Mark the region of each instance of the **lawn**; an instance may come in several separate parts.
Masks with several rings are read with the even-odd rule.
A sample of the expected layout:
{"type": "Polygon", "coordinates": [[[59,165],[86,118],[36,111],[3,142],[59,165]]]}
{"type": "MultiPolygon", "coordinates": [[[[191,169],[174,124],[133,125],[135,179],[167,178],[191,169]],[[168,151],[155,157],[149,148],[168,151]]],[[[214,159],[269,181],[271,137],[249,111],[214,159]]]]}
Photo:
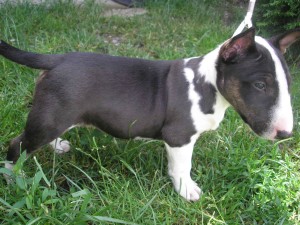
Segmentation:
{"type": "MultiPolygon", "coordinates": [[[[294,136],[289,140],[277,142],[266,141],[256,136],[232,109],[227,110],[224,120],[217,131],[207,132],[200,137],[194,150],[192,175],[204,192],[200,201],[193,203],[187,202],[176,194],[167,173],[167,162],[163,143],[159,141],[137,141],[116,139],[100,131],[90,128],[75,128],[63,136],[72,143],[72,151],[63,155],[57,155],[47,146],[27,159],[22,156],[16,165],[14,183],[8,186],[1,176],[0,181],[0,224],[179,224],[300,224],[300,95],[299,91],[300,73],[295,61],[289,59],[293,82],[292,89],[295,121],[294,136]]],[[[230,37],[243,17],[245,10],[234,6],[230,11],[232,15],[230,25],[225,25],[223,19],[224,5],[204,0],[175,0],[171,1],[155,0],[145,6],[149,12],[145,15],[129,18],[102,18],[103,8],[88,1],[83,7],[60,2],[44,5],[23,4],[15,6],[7,3],[0,6],[0,38],[22,49],[44,53],[61,53],[73,51],[97,52],[123,56],[140,57],[148,59],[175,59],[202,55],[212,50],[219,44],[230,37]]],[[[3,167],[9,141],[22,132],[31,103],[34,84],[40,72],[10,62],[0,57],[0,66],[0,166],[3,167]]],[[[6,171],[1,167],[1,173],[6,171]]]]}

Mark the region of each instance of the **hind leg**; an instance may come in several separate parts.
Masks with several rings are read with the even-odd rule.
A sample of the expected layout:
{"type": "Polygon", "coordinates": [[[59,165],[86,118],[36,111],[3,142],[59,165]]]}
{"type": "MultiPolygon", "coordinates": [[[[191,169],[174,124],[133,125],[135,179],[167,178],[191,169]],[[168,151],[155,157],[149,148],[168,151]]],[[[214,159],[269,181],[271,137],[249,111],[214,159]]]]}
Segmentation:
{"type": "MultiPolygon", "coordinates": [[[[77,98],[74,97],[76,90],[66,88],[69,84],[57,71],[53,72],[49,71],[44,73],[37,82],[32,108],[28,116],[27,122],[23,133],[18,137],[12,140],[8,149],[7,160],[15,163],[19,158],[21,151],[26,150],[27,153],[31,153],[44,145],[48,144],[59,137],[63,133],[70,127],[77,122],[74,120],[79,117],[81,110],[81,105],[76,102],[77,98]]],[[[59,144],[62,149],[67,149],[67,142],[60,142],[59,144]]],[[[7,168],[11,166],[7,164],[7,168]]]]}
{"type": "MultiPolygon", "coordinates": [[[[70,127],[73,121],[71,116],[67,113],[64,113],[66,110],[59,106],[52,101],[51,104],[38,104],[34,105],[31,111],[28,116],[27,122],[23,133],[19,136],[11,141],[10,145],[8,149],[7,158],[8,161],[12,161],[14,164],[18,159],[21,152],[25,150],[29,154],[42,146],[50,143],[59,149],[66,151],[69,149],[69,144],[65,141],[54,142],[53,140],[57,139],[60,135],[66,131],[68,127],[70,127]]],[[[6,166],[8,169],[9,165],[6,166]]]]}
{"type": "MultiPolygon", "coordinates": [[[[42,124],[34,127],[34,129],[30,123],[29,122],[23,133],[19,136],[12,140],[9,147],[7,155],[7,161],[9,161],[5,163],[5,168],[12,170],[14,165],[18,159],[22,151],[26,150],[27,154],[31,153],[35,150],[50,142],[50,140],[52,140],[60,135],[63,131],[63,129],[55,129],[57,128],[42,125],[42,124]]],[[[5,179],[6,179],[7,183],[11,183],[11,177],[7,175],[4,175],[5,179]]]]}
{"type": "Polygon", "coordinates": [[[66,152],[69,148],[69,145],[67,141],[62,141],[60,138],[59,141],[54,142],[53,140],[59,140],[57,138],[66,130],[63,128],[58,128],[54,125],[44,125],[46,124],[32,125],[30,124],[30,120],[28,120],[27,126],[22,134],[16,138],[11,141],[8,151],[7,156],[7,160],[15,163],[18,159],[22,151],[27,150],[25,151],[29,154],[46,144],[50,143],[56,147],[56,149],[60,149],[66,152]]]}

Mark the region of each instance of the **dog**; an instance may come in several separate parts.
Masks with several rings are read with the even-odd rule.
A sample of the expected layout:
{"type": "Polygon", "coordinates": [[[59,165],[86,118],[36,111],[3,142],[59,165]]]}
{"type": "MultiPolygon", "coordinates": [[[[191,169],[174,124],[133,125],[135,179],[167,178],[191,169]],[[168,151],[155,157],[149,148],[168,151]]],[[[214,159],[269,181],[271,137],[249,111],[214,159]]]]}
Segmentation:
{"type": "Polygon", "coordinates": [[[8,150],[6,168],[11,169],[20,156],[20,150],[30,153],[48,143],[58,152],[67,152],[70,148],[69,142],[58,137],[75,125],[92,125],[118,138],[148,138],[163,140],[166,147],[168,162],[168,173],[177,192],[188,201],[198,201],[202,191],[190,176],[193,147],[200,134],[206,131],[216,129],[223,118],[227,107],[232,106],[255,133],[267,139],[283,139],[292,136],[293,117],[290,94],[291,78],[283,54],[289,46],[300,38],[300,29],[291,30],[267,40],[255,35],[255,29],[251,28],[226,41],[214,50],[203,56],[177,60],[149,60],[89,53],[76,52],[64,54],[40,54],[28,52],[18,49],[2,41],[0,43],[0,54],[11,61],[33,68],[43,70],[37,82],[31,110],[23,133],[11,141],[8,150]]]}

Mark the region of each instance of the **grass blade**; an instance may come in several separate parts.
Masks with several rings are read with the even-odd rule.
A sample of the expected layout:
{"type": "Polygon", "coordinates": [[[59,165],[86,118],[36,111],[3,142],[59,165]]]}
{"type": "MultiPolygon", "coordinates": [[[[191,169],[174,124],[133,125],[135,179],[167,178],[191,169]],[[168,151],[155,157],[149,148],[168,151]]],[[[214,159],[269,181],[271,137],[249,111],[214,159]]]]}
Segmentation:
{"type": "Polygon", "coordinates": [[[102,216],[95,216],[87,215],[85,216],[87,220],[87,221],[104,222],[109,222],[119,224],[134,225],[138,225],[138,224],[131,222],[126,221],[114,218],[102,216]]]}
{"type": "Polygon", "coordinates": [[[19,211],[8,203],[3,199],[0,197],[0,202],[7,207],[16,213],[23,222],[26,223],[27,220],[25,219],[19,211]]]}

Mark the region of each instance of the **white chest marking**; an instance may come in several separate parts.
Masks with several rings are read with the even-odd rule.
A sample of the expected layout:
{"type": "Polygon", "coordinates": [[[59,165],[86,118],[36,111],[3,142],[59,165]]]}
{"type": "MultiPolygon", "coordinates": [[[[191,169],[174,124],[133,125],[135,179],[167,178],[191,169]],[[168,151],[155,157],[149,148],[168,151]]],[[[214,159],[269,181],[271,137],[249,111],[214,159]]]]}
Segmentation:
{"type": "MultiPolygon", "coordinates": [[[[191,68],[184,68],[184,75],[186,79],[189,84],[188,93],[188,97],[191,103],[191,117],[193,121],[193,124],[198,134],[198,135],[205,131],[212,130],[216,129],[218,127],[224,116],[225,111],[229,106],[229,104],[217,90],[216,97],[216,102],[213,108],[214,112],[213,114],[205,114],[200,110],[199,102],[202,98],[195,89],[194,80],[195,76],[201,76],[201,74],[205,75],[205,82],[211,83],[212,85],[216,87],[216,75],[217,73],[215,67],[215,62],[217,51],[213,51],[204,57],[200,64],[199,73],[200,74],[196,74],[194,72],[191,68]]],[[[184,62],[187,63],[189,59],[184,62]]]]}

